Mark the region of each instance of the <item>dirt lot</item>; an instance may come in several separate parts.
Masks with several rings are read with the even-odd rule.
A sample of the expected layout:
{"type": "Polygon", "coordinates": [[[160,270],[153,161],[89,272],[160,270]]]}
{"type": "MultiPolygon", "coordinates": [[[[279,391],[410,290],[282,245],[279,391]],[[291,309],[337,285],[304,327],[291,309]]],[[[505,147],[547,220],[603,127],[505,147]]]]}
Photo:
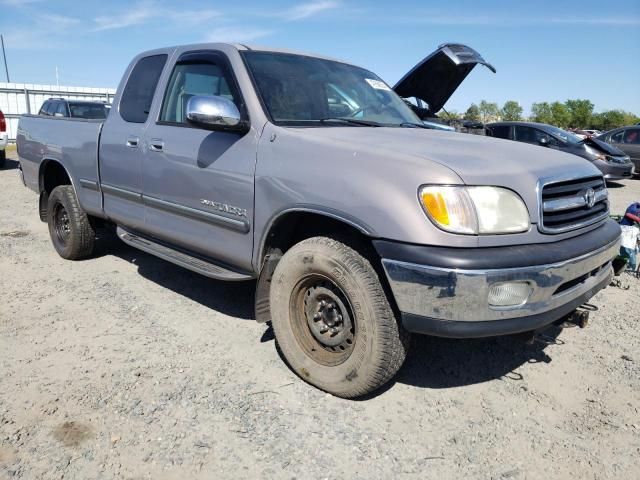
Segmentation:
{"type": "MultiPolygon", "coordinates": [[[[227,284],[209,280],[125,246],[111,236],[99,239],[96,257],[79,263],[61,260],[50,245],[47,228],[37,217],[37,197],[20,184],[12,161],[0,174],[0,478],[31,479],[355,478],[589,478],[640,479],[640,281],[627,276],[624,281],[630,290],[609,287],[593,300],[600,308],[587,329],[550,330],[547,335],[553,344],[528,346],[513,338],[466,341],[418,337],[405,367],[390,387],[362,401],[343,401],[314,389],[293,375],[278,356],[270,329],[251,320],[254,284],[227,284]]],[[[611,188],[614,213],[640,197],[640,180],[630,180],[611,188]]]]}

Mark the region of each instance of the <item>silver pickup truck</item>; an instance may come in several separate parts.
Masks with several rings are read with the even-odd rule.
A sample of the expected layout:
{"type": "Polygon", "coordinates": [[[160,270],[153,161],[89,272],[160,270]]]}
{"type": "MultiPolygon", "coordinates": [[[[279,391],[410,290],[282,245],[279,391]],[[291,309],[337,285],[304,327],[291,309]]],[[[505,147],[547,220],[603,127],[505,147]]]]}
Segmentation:
{"type": "MultiPolygon", "coordinates": [[[[271,321],[280,348],[291,368],[305,381],[341,397],[358,397],[388,383],[404,362],[411,332],[448,337],[482,337],[534,331],[565,318],[611,281],[611,261],[619,249],[619,226],[608,218],[608,194],[602,175],[590,162],[573,155],[509,141],[428,129],[401,98],[414,95],[409,87],[399,95],[374,73],[347,63],[311,55],[228,44],[201,44],[160,49],[138,55],[126,70],[106,121],[24,115],[20,120],[17,139],[20,164],[25,184],[39,194],[40,218],[48,223],[53,246],[64,259],[78,259],[92,255],[96,227],[115,224],[118,236],[129,245],[212,278],[231,281],[257,279],[255,307],[257,321],[271,321]]],[[[460,46],[446,45],[415,70],[421,73],[435,57],[440,66],[422,79],[442,76],[443,86],[430,89],[441,95],[476,63],[460,46]]],[[[418,90],[429,91],[415,78],[418,90]]]]}

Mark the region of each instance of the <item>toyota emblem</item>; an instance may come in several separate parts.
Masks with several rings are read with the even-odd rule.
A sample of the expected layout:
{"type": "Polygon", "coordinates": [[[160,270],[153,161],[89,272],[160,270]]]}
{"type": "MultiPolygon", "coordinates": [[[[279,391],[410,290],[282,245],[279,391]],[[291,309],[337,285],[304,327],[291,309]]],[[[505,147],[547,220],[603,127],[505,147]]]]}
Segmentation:
{"type": "Polygon", "coordinates": [[[583,197],[588,208],[592,208],[594,206],[595,202],[595,192],[593,188],[589,188],[584,191],[583,196],[583,197]]]}

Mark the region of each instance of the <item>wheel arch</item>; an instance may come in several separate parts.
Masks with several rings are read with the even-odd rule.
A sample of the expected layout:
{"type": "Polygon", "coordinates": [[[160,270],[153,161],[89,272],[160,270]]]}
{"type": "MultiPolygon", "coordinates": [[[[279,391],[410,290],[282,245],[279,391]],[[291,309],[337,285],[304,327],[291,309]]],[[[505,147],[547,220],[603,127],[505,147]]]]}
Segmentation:
{"type": "Polygon", "coordinates": [[[255,299],[255,318],[260,323],[271,321],[270,310],[270,283],[276,267],[285,252],[298,242],[316,236],[327,236],[336,237],[353,247],[372,260],[377,255],[370,240],[377,237],[371,228],[349,215],[338,211],[304,205],[284,209],[273,215],[266,225],[254,256],[254,269],[258,274],[255,299]]]}
{"type": "Polygon", "coordinates": [[[44,158],[40,164],[38,176],[38,182],[40,195],[39,204],[39,212],[41,221],[46,221],[47,215],[47,205],[49,196],[53,189],[61,185],[71,185],[76,196],[78,194],[75,183],[67,168],[63,164],[60,160],[52,158],[44,158]]]}
{"type": "Polygon", "coordinates": [[[277,249],[283,252],[295,243],[311,236],[330,233],[342,229],[340,233],[347,236],[352,235],[361,239],[366,237],[369,241],[377,236],[372,228],[350,215],[336,210],[306,205],[284,209],[273,215],[266,224],[259,242],[254,261],[255,270],[260,272],[265,257],[270,250],[277,249]]]}

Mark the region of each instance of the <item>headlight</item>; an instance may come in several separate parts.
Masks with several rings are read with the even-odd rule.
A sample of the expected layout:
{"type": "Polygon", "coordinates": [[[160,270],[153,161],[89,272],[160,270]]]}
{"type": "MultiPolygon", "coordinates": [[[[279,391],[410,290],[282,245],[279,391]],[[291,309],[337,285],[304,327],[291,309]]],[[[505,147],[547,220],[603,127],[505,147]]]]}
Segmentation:
{"type": "Polygon", "coordinates": [[[626,156],[618,156],[618,157],[607,155],[606,157],[606,161],[610,163],[623,164],[629,163],[630,159],[630,157],[626,156]]]}
{"type": "Polygon", "coordinates": [[[517,194],[505,188],[484,186],[465,187],[461,186],[423,186],[418,193],[422,205],[429,218],[438,226],[444,230],[455,233],[476,235],[481,234],[494,234],[517,233],[527,231],[530,224],[528,211],[524,203],[517,194]]]}

